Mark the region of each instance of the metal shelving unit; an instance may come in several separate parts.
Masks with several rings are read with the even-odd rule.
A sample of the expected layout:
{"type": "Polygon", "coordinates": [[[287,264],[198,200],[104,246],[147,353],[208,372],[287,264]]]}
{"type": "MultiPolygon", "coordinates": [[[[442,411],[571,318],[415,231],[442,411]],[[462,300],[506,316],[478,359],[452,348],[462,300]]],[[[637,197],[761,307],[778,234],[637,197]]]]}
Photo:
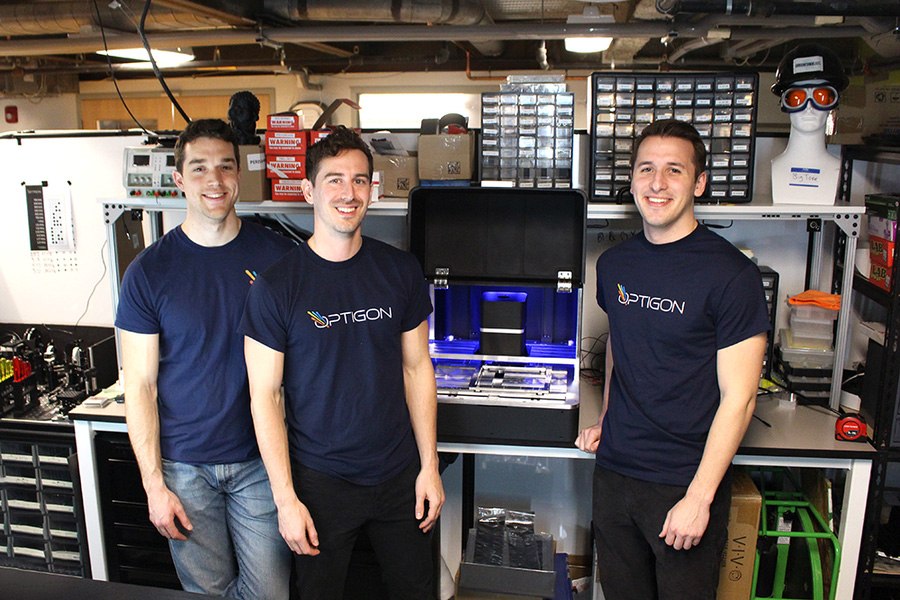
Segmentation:
{"type": "MultiPolygon", "coordinates": [[[[873,573],[877,539],[887,482],[889,466],[900,464],[900,444],[896,443],[900,419],[900,399],[897,394],[900,381],[900,325],[897,321],[900,316],[900,287],[896,281],[899,253],[895,247],[894,264],[891,292],[871,284],[866,278],[855,274],[852,265],[844,267],[844,289],[849,289],[846,280],[851,277],[853,290],[886,309],[885,352],[882,371],[879,376],[877,413],[872,436],[873,443],[878,453],[873,465],[860,558],[857,587],[862,598],[869,598],[872,588],[887,588],[900,589],[900,576],[873,573]]],[[[857,163],[874,163],[878,165],[900,165],[900,147],[889,148],[885,147],[849,146],[843,148],[840,198],[845,201],[851,201],[854,168],[857,163]]]]}
{"type": "MultiPolygon", "coordinates": [[[[850,268],[844,271],[840,289],[852,290],[852,276],[861,219],[865,212],[865,206],[852,204],[848,201],[841,201],[831,205],[774,205],[770,202],[754,202],[749,204],[733,205],[695,205],[694,212],[699,221],[726,220],[757,221],[790,220],[804,221],[811,225],[815,223],[832,223],[845,235],[844,253],[842,259],[850,268]]],[[[835,358],[831,381],[840,382],[843,376],[843,359],[847,354],[850,338],[850,300],[849,296],[841,303],[834,346],[835,358]]],[[[811,258],[807,266],[808,284],[811,289],[820,289],[820,280],[825,252],[825,240],[821,226],[810,226],[812,250],[811,258]]],[[[591,203],[588,207],[588,222],[604,219],[639,219],[639,213],[634,205],[591,203]]],[[[840,385],[832,386],[828,404],[836,410],[840,402],[840,385]]]]}

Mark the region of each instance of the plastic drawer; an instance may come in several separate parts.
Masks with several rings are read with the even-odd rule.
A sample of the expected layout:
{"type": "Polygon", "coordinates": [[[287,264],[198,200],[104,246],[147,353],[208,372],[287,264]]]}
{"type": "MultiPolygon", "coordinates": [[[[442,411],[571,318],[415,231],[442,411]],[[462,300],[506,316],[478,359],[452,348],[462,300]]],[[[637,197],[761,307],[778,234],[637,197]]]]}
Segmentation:
{"type": "Polygon", "coordinates": [[[155,531],[157,530],[150,523],[147,502],[142,503],[126,502],[115,500],[108,504],[108,520],[116,524],[124,524],[145,526],[155,531]]]}
{"type": "Polygon", "coordinates": [[[37,491],[32,488],[13,486],[7,486],[0,494],[2,497],[5,507],[12,509],[34,511],[41,511],[41,505],[37,491]]]}
{"type": "Polygon", "coordinates": [[[74,513],[67,514],[58,512],[53,512],[45,515],[45,520],[50,534],[52,538],[70,539],[77,539],[78,535],[78,524],[76,519],[74,513]]]}
{"type": "Polygon", "coordinates": [[[41,489],[45,489],[50,488],[60,490],[73,490],[72,476],[67,464],[63,465],[49,464],[41,464],[38,468],[40,475],[40,483],[41,489]]]}
{"type": "Polygon", "coordinates": [[[833,321],[837,319],[838,311],[829,309],[814,305],[791,305],[791,314],[801,319],[823,321],[833,321]]]}
{"type": "Polygon", "coordinates": [[[36,487],[37,483],[35,468],[29,463],[28,464],[16,462],[9,462],[3,465],[3,475],[0,479],[0,485],[19,485],[23,486],[36,487]]]}
{"type": "Polygon", "coordinates": [[[10,534],[18,539],[21,536],[28,536],[34,538],[38,538],[43,541],[46,536],[46,532],[44,518],[43,514],[38,510],[21,510],[9,509],[6,515],[10,534]]]}
{"type": "Polygon", "coordinates": [[[110,489],[113,501],[118,500],[137,503],[146,504],[146,497],[140,477],[140,473],[136,462],[110,459],[107,464],[108,469],[110,489]]]}
{"type": "Polygon", "coordinates": [[[24,557],[39,558],[44,563],[46,559],[46,540],[35,536],[14,534],[8,537],[7,543],[12,555],[18,557],[24,557]]]}
{"type": "Polygon", "coordinates": [[[73,493],[60,492],[54,491],[42,491],[40,494],[40,501],[42,509],[46,512],[61,512],[69,514],[74,514],[75,498],[73,493]]]}
{"type": "Polygon", "coordinates": [[[828,350],[804,348],[792,348],[788,346],[780,345],[776,345],[776,353],[780,356],[782,361],[793,369],[832,369],[834,362],[834,355],[833,350],[828,350]]]}
{"type": "Polygon", "coordinates": [[[809,335],[797,335],[789,329],[782,329],[780,332],[780,339],[783,348],[831,351],[833,352],[833,338],[831,335],[824,337],[809,335]]]}
{"type": "Polygon", "coordinates": [[[136,546],[168,551],[168,542],[156,529],[151,526],[146,527],[122,524],[118,524],[114,526],[115,537],[118,543],[124,546],[136,546]]]}
{"type": "Polygon", "coordinates": [[[832,349],[833,345],[833,337],[830,333],[826,336],[817,335],[809,333],[802,333],[791,331],[790,341],[788,345],[795,348],[800,348],[821,349],[825,350],[832,349]]]}
{"type": "Polygon", "coordinates": [[[794,336],[810,336],[833,339],[834,322],[829,320],[825,321],[801,318],[792,313],[790,316],[790,328],[794,336]]]}

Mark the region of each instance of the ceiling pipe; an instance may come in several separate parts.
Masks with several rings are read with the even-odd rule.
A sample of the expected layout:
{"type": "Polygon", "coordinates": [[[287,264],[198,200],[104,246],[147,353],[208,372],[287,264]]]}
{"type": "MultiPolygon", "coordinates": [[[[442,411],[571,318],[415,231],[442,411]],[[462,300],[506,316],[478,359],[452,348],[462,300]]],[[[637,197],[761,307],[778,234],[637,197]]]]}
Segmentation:
{"type": "Polygon", "coordinates": [[[716,38],[712,39],[704,37],[692,40],[682,45],[669,55],[668,60],[673,62],[678,60],[690,52],[694,50],[711,46],[725,41],[725,38],[716,38]]]}
{"type": "Polygon", "coordinates": [[[755,40],[738,48],[732,47],[727,49],[722,55],[734,59],[746,59],[762,51],[783,43],[783,40],[755,40]]]}
{"type": "Polygon", "coordinates": [[[659,12],[670,16],[683,13],[718,13],[728,15],[764,16],[787,15],[884,17],[900,17],[900,2],[872,2],[858,3],[842,1],[830,1],[812,2],[765,0],[656,0],[656,7],[659,12]]]}
{"type": "MultiPolygon", "coordinates": [[[[302,44],[312,42],[343,42],[352,43],[376,41],[537,40],[562,39],[574,35],[599,35],[617,38],[660,38],[674,33],[683,38],[698,38],[707,36],[709,31],[690,26],[651,22],[647,23],[617,23],[601,25],[559,24],[497,24],[490,26],[332,26],[309,28],[264,28],[260,30],[236,29],[178,33],[158,33],[148,36],[151,46],[162,48],[176,46],[254,45],[265,42],[302,44]]],[[[95,52],[103,47],[103,39],[96,35],[53,39],[0,41],[0,56],[41,56],[51,54],[74,54],[95,52]]],[[[825,39],[859,37],[869,34],[864,27],[844,27],[731,28],[730,39],[795,39],[804,38],[825,39]]],[[[107,35],[107,43],[110,49],[134,47],[141,44],[137,34],[107,35]]]]}
{"type": "MultiPolygon", "coordinates": [[[[98,28],[97,15],[91,2],[63,1],[65,2],[40,2],[22,5],[0,6],[0,36],[10,36],[79,34],[86,29],[98,28]]],[[[148,31],[197,28],[209,28],[222,25],[222,21],[187,12],[179,12],[167,8],[155,7],[148,14],[146,21],[148,31]]],[[[100,12],[103,25],[110,30],[133,30],[134,26],[120,10],[111,9],[106,3],[98,1],[97,7],[100,12]]],[[[244,22],[245,27],[253,22],[244,22]]]]}
{"type": "MultiPolygon", "coordinates": [[[[267,13],[295,22],[373,22],[403,24],[423,24],[447,26],[490,26],[495,24],[480,0],[433,0],[429,3],[418,0],[265,0],[264,6],[267,13]]],[[[467,40],[482,54],[488,56],[500,56],[504,49],[503,40],[492,39],[467,40]]]]}

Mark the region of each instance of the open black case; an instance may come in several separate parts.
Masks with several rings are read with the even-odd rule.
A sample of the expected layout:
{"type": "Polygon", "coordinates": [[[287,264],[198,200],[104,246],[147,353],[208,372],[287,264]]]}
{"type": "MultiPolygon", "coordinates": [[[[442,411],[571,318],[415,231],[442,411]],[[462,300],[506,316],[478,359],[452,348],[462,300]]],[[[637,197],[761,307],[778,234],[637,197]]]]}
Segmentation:
{"type": "Polygon", "coordinates": [[[438,385],[438,439],[444,442],[571,446],[578,432],[579,347],[585,255],[586,197],[580,190],[555,189],[418,187],[409,194],[410,249],[419,260],[431,285],[435,310],[430,322],[431,351],[438,385]]]}

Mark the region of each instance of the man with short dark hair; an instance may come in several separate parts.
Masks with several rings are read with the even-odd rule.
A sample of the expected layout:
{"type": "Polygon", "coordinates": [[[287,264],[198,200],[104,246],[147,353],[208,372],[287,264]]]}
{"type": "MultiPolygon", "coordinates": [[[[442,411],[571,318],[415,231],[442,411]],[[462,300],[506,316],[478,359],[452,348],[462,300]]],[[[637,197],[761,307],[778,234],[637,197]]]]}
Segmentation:
{"type": "Polygon", "coordinates": [[[185,221],[141,253],[129,267],[123,279],[116,321],[121,332],[127,426],[147,496],[151,523],[168,541],[178,575],[184,590],[247,600],[287,600],[289,591],[290,552],[279,535],[274,501],[254,437],[242,339],[237,329],[247,293],[258,274],[295,245],[291,241],[253,223],[243,222],[235,213],[240,181],[238,146],[231,128],[221,120],[195,120],[178,136],[174,180],[187,199],[185,221]]]}
{"type": "Polygon", "coordinates": [[[597,301],[609,318],[603,405],[598,423],[582,431],[575,443],[583,451],[596,452],[593,492],[593,520],[601,585],[608,600],[713,600],[716,594],[720,556],[726,540],[730,501],[730,465],[753,414],[769,323],[759,269],[728,242],[698,223],[694,215],[694,199],[706,189],[706,149],[694,127],[672,119],[649,124],[635,142],[631,190],[642,219],[643,233],[602,253],[597,264],[597,301]]]}
{"type": "Polygon", "coordinates": [[[362,235],[360,228],[371,199],[372,156],[367,146],[353,131],[340,127],[309,149],[303,191],[314,212],[314,232],[308,243],[295,249],[261,275],[250,294],[242,323],[257,438],[271,481],[282,535],[295,554],[299,596],[304,600],[341,599],[351,552],[360,530],[365,530],[375,551],[385,581],[393,599],[424,600],[435,597],[431,535],[444,500],[436,448],[436,384],[428,347],[428,316],[432,311],[429,291],[420,266],[412,255],[362,235]]]}

